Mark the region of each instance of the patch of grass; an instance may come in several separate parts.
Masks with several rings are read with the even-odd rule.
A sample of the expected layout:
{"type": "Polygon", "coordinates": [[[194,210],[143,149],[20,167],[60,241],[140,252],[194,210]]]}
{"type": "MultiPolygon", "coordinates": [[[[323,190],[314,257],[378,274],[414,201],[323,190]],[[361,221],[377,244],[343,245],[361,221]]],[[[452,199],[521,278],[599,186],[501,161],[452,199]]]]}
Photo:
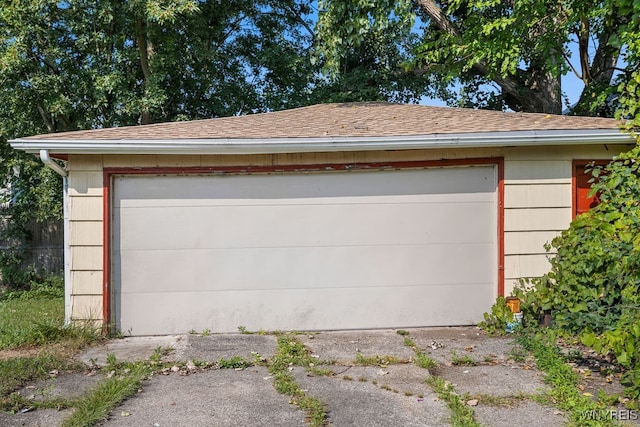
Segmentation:
{"type": "Polygon", "coordinates": [[[404,346],[412,348],[415,354],[414,363],[418,366],[424,369],[432,369],[436,367],[437,363],[427,355],[420,351],[415,344],[415,343],[410,337],[408,331],[400,330],[396,331],[400,335],[404,336],[404,346]]]}
{"type": "Polygon", "coordinates": [[[407,361],[396,357],[387,355],[383,356],[376,355],[374,356],[365,356],[361,353],[359,351],[356,355],[355,364],[362,366],[385,366],[389,365],[407,363],[407,361]]]}
{"type": "Polygon", "coordinates": [[[351,376],[345,375],[343,376],[343,380],[349,381],[353,381],[353,378],[351,376]]]}
{"type": "MultiPolygon", "coordinates": [[[[31,381],[50,378],[50,372],[77,371],[87,368],[72,360],[71,356],[80,349],[102,338],[94,322],[78,323],[64,326],[64,291],[62,279],[52,276],[47,278],[41,283],[32,282],[29,290],[4,294],[0,299],[0,349],[5,351],[4,357],[0,359],[0,409],[9,411],[14,410],[20,404],[18,396],[12,393],[18,388],[31,381]]],[[[41,406],[47,404],[42,402],[29,402],[30,406],[41,406]]],[[[62,402],[50,401],[49,404],[62,405],[62,402]]]]}
{"type": "Polygon", "coordinates": [[[437,366],[437,362],[432,359],[428,356],[422,352],[416,351],[415,356],[414,363],[418,366],[424,369],[432,369],[436,367],[437,366]]]}
{"type": "MultiPolygon", "coordinates": [[[[50,378],[55,371],[76,371],[85,369],[84,365],[72,361],[67,357],[63,355],[52,353],[44,353],[30,357],[20,357],[3,360],[0,360],[0,410],[10,412],[14,412],[25,406],[21,396],[16,393],[13,393],[16,389],[30,381],[41,380],[50,378]]],[[[33,406],[35,402],[28,402],[33,406]]]]}
{"type": "Polygon", "coordinates": [[[291,403],[298,406],[305,411],[308,420],[312,426],[324,426],[327,422],[327,417],[325,404],[317,398],[309,396],[303,391],[295,381],[295,378],[289,373],[289,368],[293,366],[299,366],[307,368],[314,367],[313,360],[305,346],[292,334],[278,336],[278,349],[276,355],[270,359],[269,370],[274,379],[274,386],[279,393],[289,396],[291,403]]]}
{"type": "Polygon", "coordinates": [[[555,336],[552,331],[535,335],[522,335],[516,338],[517,342],[525,349],[532,352],[539,369],[546,373],[545,380],[551,387],[548,394],[554,405],[566,413],[572,424],[584,426],[613,426],[618,424],[612,419],[587,419],[584,414],[597,413],[608,409],[606,402],[597,402],[589,397],[582,394],[578,387],[578,377],[571,367],[566,364],[555,342],[555,336]]]}
{"type": "Polygon", "coordinates": [[[458,356],[456,352],[454,350],[452,353],[452,362],[451,360],[452,365],[459,366],[476,366],[476,362],[469,356],[468,355],[458,356]]]}
{"type": "Polygon", "coordinates": [[[52,371],[57,370],[70,370],[78,367],[75,363],[70,361],[67,357],[52,353],[44,353],[31,357],[20,357],[4,360],[0,360],[0,379],[0,396],[6,396],[12,392],[18,387],[29,381],[49,378],[52,371]]]}
{"type": "Polygon", "coordinates": [[[430,376],[426,381],[433,391],[437,393],[438,397],[444,400],[449,408],[451,413],[451,422],[454,427],[476,427],[480,425],[475,421],[473,409],[457,394],[450,383],[437,376],[430,376]]]}
{"type": "Polygon", "coordinates": [[[307,371],[308,372],[313,375],[318,376],[333,376],[336,374],[333,370],[325,368],[319,368],[314,366],[308,368],[307,371]]]}
{"type": "Polygon", "coordinates": [[[508,396],[496,396],[482,393],[472,396],[476,399],[481,403],[488,406],[499,407],[510,407],[519,402],[529,399],[533,398],[533,395],[526,394],[524,393],[520,393],[508,396]]]}
{"type": "Polygon", "coordinates": [[[244,326],[238,326],[238,332],[241,334],[253,334],[253,332],[246,330],[248,329],[244,326]]]}
{"type": "Polygon", "coordinates": [[[508,355],[509,357],[510,358],[516,362],[521,363],[525,361],[527,356],[527,352],[522,346],[518,345],[516,345],[510,350],[508,355]]]}
{"type": "Polygon", "coordinates": [[[253,365],[239,356],[233,356],[232,358],[228,359],[221,358],[218,362],[218,367],[221,369],[244,369],[253,365]]]}
{"type": "Polygon", "coordinates": [[[113,408],[129,397],[135,395],[142,385],[142,381],[148,377],[152,371],[147,362],[125,363],[117,363],[114,358],[108,359],[108,364],[104,369],[112,373],[110,377],[103,380],[74,404],[75,410],[71,416],[62,423],[62,427],[78,427],[91,426],[104,419],[113,408]]]}

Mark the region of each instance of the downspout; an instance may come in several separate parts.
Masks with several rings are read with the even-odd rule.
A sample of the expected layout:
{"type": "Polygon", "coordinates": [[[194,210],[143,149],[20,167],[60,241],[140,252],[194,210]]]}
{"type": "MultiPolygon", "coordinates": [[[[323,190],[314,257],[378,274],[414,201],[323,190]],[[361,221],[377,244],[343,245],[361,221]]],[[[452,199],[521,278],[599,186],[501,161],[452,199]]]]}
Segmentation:
{"type": "Polygon", "coordinates": [[[71,320],[72,307],[71,290],[70,250],[70,233],[69,210],[68,183],[68,171],[61,166],[50,157],[48,150],[40,150],[40,160],[47,166],[63,177],[63,241],[64,274],[65,292],[65,324],[69,324],[71,320]]]}

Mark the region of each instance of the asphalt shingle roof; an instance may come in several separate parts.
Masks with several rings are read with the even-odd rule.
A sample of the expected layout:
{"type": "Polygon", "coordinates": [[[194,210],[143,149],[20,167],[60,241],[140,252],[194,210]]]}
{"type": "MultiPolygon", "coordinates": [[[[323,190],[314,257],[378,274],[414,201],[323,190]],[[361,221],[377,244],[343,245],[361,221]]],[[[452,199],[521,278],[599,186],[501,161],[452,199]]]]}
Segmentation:
{"type": "Polygon", "coordinates": [[[195,139],[240,139],[303,138],[405,136],[449,134],[554,130],[574,130],[617,129],[620,122],[613,119],[526,113],[519,113],[375,102],[362,103],[344,103],[322,104],[282,111],[240,116],[179,122],[58,133],[35,136],[22,139],[53,140],[172,140],[195,139]]]}

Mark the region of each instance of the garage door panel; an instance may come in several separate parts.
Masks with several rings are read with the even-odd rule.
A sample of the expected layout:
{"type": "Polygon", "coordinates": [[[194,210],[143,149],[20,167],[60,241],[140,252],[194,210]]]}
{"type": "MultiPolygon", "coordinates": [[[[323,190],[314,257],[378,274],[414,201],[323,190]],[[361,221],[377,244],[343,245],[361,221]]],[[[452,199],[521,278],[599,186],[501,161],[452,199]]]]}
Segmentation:
{"type": "Polygon", "coordinates": [[[207,194],[218,200],[223,204],[236,203],[252,203],[256,198],[277,203],[284,201],[300,203],[323,203],[340,202],[346,198],[357,196],[364,204],[390,196],[399,200],[410,200],[415,196],[422,198],[428,195],[444,195],[448,198],[460,193],[486,193],[495,190],[494,166],[474,166],[476,167],[438,168],[413,170],[329,172],[245,175],[221,174],[209,176],[203,181],[201,176],[155,176],[115,177],[115,185],[121,187],[114,202],[114,207],[160,206],[177,201],[181,205],[198,204],[202,203],[202,194],[207,194]],[[389,172],[403,177],[404,185],[399,188],[396,179],[388,179],[389,172]],[[139,184],[135,186],[123,186],[118,184],[135,179],[139,184]],[[264,185],[265,178],[269,180],[269,186],[264,185]],[[180,195],[176,199],[169,195],[180,195]]]}
{"type": "Polygon", "coordinates": [[[496,261],[492,245],[486,244],[479,245],[467,244],[463,245],[413,245],[395,246],[329,247],[246,249],[230,250],[220,249],[197,251],[129,251],[120,256],[122,268],[126,273],[121,280],[128,285],[121,292],[165,292],[179,288],[182,292],[238,289],[247,290],[315,288],[369,287],[386,286],[392,284],[412,286],[452,284],[473,284],[486,273],[487,267],[496,261]],[[136,269],[136,265],[154,265],[149,269],[136,269]]]}
{"type": "Polygon", "coordinates": [[[493,202],[474,202],[464,204],[461,210],[454,203],[414,204],[408,209],[403,205],[390,204],[360,205],[301,206],[201,207],[181,207],[163,208],[161,216],[147,209],[121,209],[121,222],[127,226],[120,230],[122,250],[143,250],[161,247],[168,249],[268,247],[289,246],[316,246],[398,244],[418,244],[428,242],[432,244],[475,242],[491,242],[495,240],[494,230],[486,227],[478,227],[476,223],[494,219],[493,202]],[[468,209],[477,213],[476,221],[468,221],[468,209]],[[456,222],[456,232],[452,233],[444,224],[456,222]],[[155,227],[155,234],[145,231],[151,226],[155,227]],[[489,214],[490,218],[482,217],[483,213],[489,214]]]}
{"type": "Polygon", "coordinates": [[[203,292],[197,293],[178,292],[151,294],[132,294],[122,301],[122,316],[128,320],[121,325],[123,332],[134,335],[145,335],[156,334],[158,330],[172,331],[209,330],[219,332],[237,332],[239,325],[251,330],[290,330],[294,324],[297,330],[389,328],[416,327],[427,325],[436,326],[449,326],[474,324],[482,320],[482,315],[493,302],[494,297],[483,291],[493,283],[486,283],[481,286],[463,285],[432,288],[394,286],[382,288],[374,288],[363,294],[361,289],[305,289],[287,290],[203,292]],[[169,311],[157,310],[153,312],[139,310],[139,306],[162,307],[170,300],[173,309],[169,311]]]}

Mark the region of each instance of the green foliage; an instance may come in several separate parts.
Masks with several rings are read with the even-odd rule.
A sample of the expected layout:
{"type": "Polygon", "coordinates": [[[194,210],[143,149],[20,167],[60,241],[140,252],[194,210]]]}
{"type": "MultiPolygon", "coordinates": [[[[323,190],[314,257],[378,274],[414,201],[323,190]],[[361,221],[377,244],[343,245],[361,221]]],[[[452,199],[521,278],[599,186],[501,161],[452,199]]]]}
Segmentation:
{"type": "Polygon", "coordinates": [[[507,327],[507,323],[513,320],[513,314],[511,310],[507,305],[505,297],[499,296],[491,308],[491,313],[484,313],[484,320],[477,325],[491,335],[504,335],[507,327]]]}
{"type": "Polygon", "coordinates": [[[437,376],[429,376],[426,381],[428,385],[432,388],[439,398],[444,400],[451,412],[451,425],[458,427],[475,427],[480,425],[474,418],[474,412],[471,406],[468,406],[461,395],[456,392],[452,384],[437,376]]]}
{"type": "Polygon", "coordinates": [[[72,368],[72,366],[64,356],[52,353],[45,353],[31,357],[19,357],[8,359],[0,360],[0,387],[0,410],[10,410],[7,407],[11,401],[10,394],[17,388],[32,380],[49,378],[52,370],[59,370],[72,368]]]}
{"type": "Polygon", "coordinates": [[[440,98],[450,105],[470,107],[560,114],[564,107],[576,114],[612,116],[618,104],[613,96],[621,85],[631,84],[624,92],[633,93],[636,85],[630,75],[639,69],[631,50],[638,51],[637,6],[632,0],[611,0],[595,3],[582,0],[529,0],[512,2],[477,0],[435,1],[408,1],[324,0],[319,3],[320,9],[317,31],[317,52],[327,71],[337,82],[343,82],[362,92],[374,86],[394,89],[371,91],[369,95],[390,99],[404,88],[415,97],[422,95],[440,98]],[[560,76],[573,75],[584,87],[578,103],[570,106],[562,97],[560,76]],[[348,80],[357,74],[362,79],[359,87],[348,80]],[[357,58],[363,58],[371,66],[358,65],[357,58]],[[615,66],[623,68],[625,72],[615,73],[615,66]]]}
{"type": "Polygon", "coordinates": [[[426,369],[432,369],[436,367],[437,366],[437,362],[436,362],[431,358],[422,352],[416,351],[415,358],[415,364],[421,368],[426,369]]]}
{"type": "Polygon", "coordinates": [[[378,355],[370,356],[365,356],[361,353],[357,351],[355,362],[356,365],[365,366],[382,366],[382,367],[394,364],[406,363],[407,362],[394,356],[386,355],[382,356],[378,355]]]}
{"type": "Polygon", "coordinates": [[[221,358],[218,362],[218,367],[221,369],[244,369],[253,365],[249,362],[245,361],[242,357],[238,356],[233,356],[232,358],[228,359],[221,358]]]}
{"type": "Polygon", "coordinates": [[[7,141],[14,138],[43,133],[235,115],[306,105],[310,102],[310,85],[323,86],[316,78],[317,67],[311,64],[309,49],[312,43],[311,4],[308,0],[212,1],[181,0],[169,2],[156,0],[127,1],[117,0],[79,1],[31,0],[20,1],[0,0],[0,183],[0,205],[9,205],[1,214],[10,222],[8,228],[0,233],[0,242],[9,241],[11,249],[0,251],[0,275],[4,284],[17,289],[23,289],[37,274],[25,264],[30,236],[27,225],[31,221],[62,217],[62,179],[33,156],[13,151],[7,141]]]}
{"type": "Polygon", "coordinates": [[[144,379],[150,375],[152,370],[145,362],[127,363],[119,363],[111,353],[108,357],[108,365],[104,368],[112,373],[109,376],[75,403],[75,410],[61,425],[65,427],[70,427],[94,425],[101,420],[105,419],[109,411],[127,398],[136,394],[140,388],[144,379]]]}
{"type": "Polygon", "coordinates": [[[43,294],[41,290],[25,292],[26,298],[17,297],[6,300],[0,302],[0,349],[28,346],[38,346],[62,342],[66,346],[76,348],[84,346],[98,339],[100,331],[90,324],[80,324],[64,325],[64,301],[62,297],[56,296],[51,296],[46,289],[43,294]]]}
{"type": "Polygon", "coordinates": [[[278,350],[276,355],[270,359],[269,372],[273,375],[274,381],[274,386],[279,393],[290,396],[290,403],[297,405],[306,412],[308,420],[312,426],[322,426],[326,424],[326,409],[324,403],[318,399],[306,394],[295,381],[295,378],[289,372],[289,368],[295,366],[300,366],[308,368],[313,365],[312,359],[306,347],[292,334],[278,336],[278,350]]]}
{"type": "Polygon", "coordinates": [[[637,374],[640,364],[640,233],[640,145],[632,150],[621,155],[604,168],[594,167],[592,193],[597,193],[601,203],[588,212],[578,216],[562,234],[553,240],[548,249],[555,249],[556,255],[551,260],[551,271],[542,277],[533,279],[516,289],[516,295],[522,299],[522,308],[529,318],[535,319],[545,313],[550,313],[554,326],[566,333],[578,335],[583,343],[603,354],[613,353],[620,365],[628,369],[625,377],[629,387],[626,393],[635,398],[640,397],[640,385],[637,374]]]}
{"type": "Polygon", "coordinates": [[[578,379],[577,375],[570,366],[566,364],[555,342],[556,335],[549,331],[545,334],[532,335],[528,334],[519,336],[516,340],[523,347],[534,354],[538,368],[545,372],[545,382],[552,386],[548,394],[556,406],[565,412],[573,425],[590,426],[613,426],[618,424],[614,418],[605,419],[587,419],[584,414],[608,410],[606,400],[594,402],[591,398],[582,394],[578,387],[578,379]]]}
{"type": "Polygon", "coordinates": [[[451,364],[455,366],[475,366],[478,364],[468,355],[459,356],[455,351],[453,351],[451,357],[451,364]]]}
{"type": "Polygon", "coordinates": [[[0,295],[0,301],[18,300],[27,300],[39,298],[60,298],[64,297],[64,280],[62,276],[55,274],[49,274],[37,280],[32,280],[30,281],[27,289],[22,291],[9,291],[0,295]]]}

